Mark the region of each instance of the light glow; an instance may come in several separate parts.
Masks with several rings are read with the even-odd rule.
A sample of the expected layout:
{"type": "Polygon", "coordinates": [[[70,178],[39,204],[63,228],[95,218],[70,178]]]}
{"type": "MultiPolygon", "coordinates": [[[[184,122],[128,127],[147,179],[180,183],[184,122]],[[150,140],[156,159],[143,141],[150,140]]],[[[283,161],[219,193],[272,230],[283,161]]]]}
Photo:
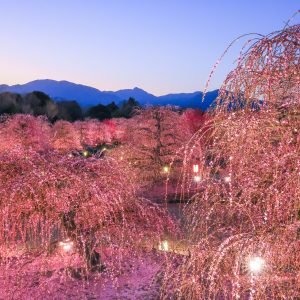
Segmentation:
{"type": "Polygon", "coordinates": [[[196,182],[200,182],[201,181],[201,177],[198,175],[196,176],[194,176],[194,181],[196,182]]]}
{"type": "Polygon", "coordinates": [[[231,177],[229,176],[228,176],[224,178],[225,182],[230,182],[231,181],[231,177]]]}
{"type": "Polygon", "coordinates": [[[169,167],[168,166],[164,166],[163,169],[164,173],[168,173],[169,171],[169,167]]]}
{"type": "Polygon", "coordinates": [[[248,265],[250,272],[255,274],[259,273],[263,270],[265,263],[264,259],[260,257],[251,257],[249,260],[248,265]]]}
{"type": "Polygon", "coordinates": [[[159,250],[164,251],[169,251],[169,247],[168,242],[169,241],[165,240],[161,242],[160,241],[158,248],[159,250]]]}
{"type": "Polygon", "coordinates": [[[199,165],[198,164],[194,164],[193,167],[193,171],[194,173],[198,173],[199,171],[199,165]]]}
{"type": "Polygon", "coordinates": [[[70,239],[66,239],[68,240],[62,241],[60,242],[59,245],[65,252],[70,252],[72,250],[74,242],[73,244],[73,241],[70,241],[70,239]]]}

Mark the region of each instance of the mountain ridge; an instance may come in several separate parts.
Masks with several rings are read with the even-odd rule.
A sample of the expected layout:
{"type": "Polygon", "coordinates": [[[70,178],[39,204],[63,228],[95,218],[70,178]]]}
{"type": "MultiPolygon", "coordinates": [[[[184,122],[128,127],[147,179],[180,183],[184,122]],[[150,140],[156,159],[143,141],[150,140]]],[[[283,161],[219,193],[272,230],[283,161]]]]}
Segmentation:
{"type": "Polygon", "coordinates": [[[133,89],[124,89],[116,91],[102,91],[93,87],[64,80],[59,81],[50,79],[38,79],[24,84],[8,85],[4,84],[0,84],[0,92],[12,92],[22,94],[38,91],[44,92],[57,101],[70,101],[75,100],[83,107],[96,105],[100,103],[106,105],[114,101],[114,102],[118,104],[126,100],[130,97],[134,98],[143,105],[173,105],[185,108],[189,107],[194,108],[200,108],[205,111],[214,101],[218,94],[218,90],[207,92],[204,103],[202,100],[203,92],[197,91],[190,93],[172,93],[160,96],[156,96],[138,87],[134,87],[133,89]]]}

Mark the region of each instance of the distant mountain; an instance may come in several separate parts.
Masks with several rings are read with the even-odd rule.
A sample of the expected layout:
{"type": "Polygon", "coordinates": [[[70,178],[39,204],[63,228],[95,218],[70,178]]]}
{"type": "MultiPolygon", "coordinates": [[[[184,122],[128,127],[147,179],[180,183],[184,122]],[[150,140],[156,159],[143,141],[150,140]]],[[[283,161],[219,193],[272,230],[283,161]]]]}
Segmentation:
{"type": "Polygon", "coordinates": [[[203,93],[201,92],[188,93],[174,94],[170,94],[162,96],[159,97],[159,105],[166,105],[170,103],[173,105],[179,106],[185,108],[200,108],[204,111],[207,110],[217,97],[218,93],[218,90],[213,90],[215,91],[208,92],[205,97],[204,102],[202,102],[203,93]]]}
{"type": "Polygon", "coordinates": [[[22,94],[29,93],[35,91],[41,91],[49,95],[49,96],[57,101],[70,100],[75,100],[83,107],[95,105],[100,103],[106,105],[113,101],[117,104],[131,97],[135,98],[140,103],[143,105],[174,105],[186,108],[186,107],[199,108],[205,110],[210,106],[217,96],[218,90],[208,92],[204,101],[202,104],[202,99],[203,93],[199,91],[192,93],[187,93],[171,94],[160,96],[155,96],[139,88],[127,89],[116,91],[101,91],[95,88],[66,81],[58,81],[46,79],[44,80],[36,80],[28,83],[9,86],[4,84],[0,85],[0,92],[4,92],[7,91],[22,94]]]}
{"type": "Polygon", "coordinates": [[[138,101],[143,104],[152,104],[158,97],[155,96],[139,88],[136,87],[132,89],[128,89],[120,90],[113,93],[123,100],[128,100],[129,97],[133,97],[134,98],[138,101]]]}
{"type": "Polygon", "coordinates": [[[4,85],[0,85],[0,91],[7,91],[22,94],[29,93],[33,91],[41,91],[47,94],[52,98],[58,98],[68,100],[76,100],[80,105],[85,106],[94,105],[98,103],[108,104],[113,101],[119,101],[119,98],[112,93],[108,93],[99,91],[98,89],[87,86],[66,81],[59,81],[51,80],[45,79],[47,80],[37,80],[21,85],[16,85],[10,86],[4,85]]]}

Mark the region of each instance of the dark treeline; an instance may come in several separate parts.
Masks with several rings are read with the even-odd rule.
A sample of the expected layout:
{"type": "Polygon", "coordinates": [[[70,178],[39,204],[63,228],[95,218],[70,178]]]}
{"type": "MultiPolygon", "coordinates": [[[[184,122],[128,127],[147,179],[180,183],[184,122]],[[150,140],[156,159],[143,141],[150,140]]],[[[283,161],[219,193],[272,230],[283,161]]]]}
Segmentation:
{"type": "Polygon", "coordinates": [[[113,102],[107,105],[100,104],[83,109],[76,101],[55,101],[43,92],[35,91],[24,95],[8,92],[0,93],[0,114],[14,114],[18,113],[29,114],[36,116],[41,115],[46,115],[50,121],[62,120],[73,121],[91,118],[101,120],[113,118],[118,118],[122,117],[126,118],[130,118],[135,107],[139,106],[139,104],[134,98],[130,98],[126,101],[122,102],[119,106],[113,102]]]}

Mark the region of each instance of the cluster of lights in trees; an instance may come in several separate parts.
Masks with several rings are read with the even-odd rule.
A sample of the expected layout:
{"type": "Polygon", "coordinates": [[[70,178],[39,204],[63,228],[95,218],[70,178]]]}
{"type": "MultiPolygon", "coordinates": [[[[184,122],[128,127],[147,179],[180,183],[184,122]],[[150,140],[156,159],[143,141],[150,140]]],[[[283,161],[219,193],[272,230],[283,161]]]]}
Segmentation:
{"type": "MultiPolygon", "coordinates": [[[[165,233],[174,230],[173,222],[161,209],[145,200],[138,199],[137,192],[140,187],[141,179],[164,180],[171,175],[176,176],[176,170],[172,169],[170,163],[173,157],[179,158],[182,145],[194,133],[188,116],[193,115],[193,121],[200,116],[202,121],[203,114],[195,114],[190,110],[184,115],[172,108],[153,108],[138,111],[136,116],[129,120],[121,119],[105,123],[94,120],[76,122],[58,121],[51,125],[46,118],[27,115],[2,116],[0,122],[0,149],[1,165],[0,169],[1,197],[0,217],[1,221],[0,238],[4,266],[8,271],[7,276],[0,278],[4,297],[10,297],[13,293],[26,296],[30,291],[29,285],[34,275],[34,265],[43,265],[43,268],[55,269],[54,262],[58,259],[56,254],[62,255],[65,260],[55,272],[56,276],[66,276],[83,268],[88,272],[101,268],[100,264],[107,264],[102,259],[99,247],[111,247],[117,254],[116,259],[126,261],[126,255],[133,255],[152,247],[165,252],[170,251],[168,241],[163,239],[165,233]],[[15,290],[9,288],[22,281],[28,285],[21,285],[15,290]],[[15,269],[10,265],[9,256],[16,260],[15,269]],[[143,133],[145,129],[150,134],[146,140],[143,133]],[[142,164],[136,163],[143,159],[145,153],[146,157],[142,164]],[[25,252],[28,258],[31,263],[26,263],[25,252]],[[159,132],[155,129],[158,123],[160,128],[159,132]],[[24,263],[27,267],[19,270],[24,263]],[[118,230],[118,240],[114,234],[118,230]],[[141,152],[142,146],[146,152],[141,152]],[[173,120],[178,121],[175,126],[173,120]],[[10,228],[9,235],[6,228],[10,228]]],[[[44,293],[54,295],[55,291],[49,288],[45,291],[41,289],[37,292],[42,298],[44,293]]]]}
{"type": "Polygon", "coordinates": [[[182,233],[189,244],[189,256],[169,255],[162,287],[162,298],[196,299],[295,299],[299,296],[300,284],[298,277],[300,270],[299,232],[300,206],[300,60],[300,25],[294,25],[258,39],[248,41],[238,60],[237,67],[229,74],[221,88],[217,105],[209,115],[189,110],[182,114],[171,108],[151,107],[138,111],[133,119],[101,122],[93,120],[72,123],[59,121],[52,125],[44,118],[25,115],[5,116],[0,118],[0,237],[1,257],[0,296],[5,298],[28,297],[32,279],[37,277],[42,287],[37,289],[40,299],[45,295],[56,296],[54,285],[42,290],[48,284],[40,268],[54,269],[57,276],[68,276],[70,270],[85,270],[85,274],[102,270],[101,248],[113,251],[112,260],[117,268],[111,268],[111,276],[130,257],[141,254],[158,244],[158,250],[166,252],[173,251],[164,233],[175,231],[174,224],[164,210],[138,196],[141,181],[168,179],[178,173],[179,166],[183,164],[183,171],[180,175],[182,200],[192,192],[194,197],[185,205],[182,233]],[[122,145],[110,151],[104,145],[99,152],[109,152],[107,157],[92,155],[88,149],[116,141],[122,145]],[[69,258],[58,268],[53,264],[56,258],[69,258]]]}
{"type": "MultiPolygon", "coordinates": [[[[53,280],[62,276],[66,281],[69,275],[78,276],[100,270],[108,263],[110,276],[117,276],[126,266],[126,260],[147,253],[162,239],[165,231],[174,231],[173,223],[165,211],[158,206],[138,197],[139,186],[136,181],[136,176],[129,165],[124,164],[120,168],[120,161],[109,155],[100,157],[93,155],[78,142],[76,131],[71,123],[51,126],[46,119],[23,115],[9,116],[3,117],[0,124],[1,145],[0,150],[0,237],[1,257],[0,296],[6,298],[31,298],[31,283],[37,276],[41,286],[35,292],[38,297],[56,297],[57,288],[52,283],[47,287],[47,278],[36,267],[51,271],[53,280]],[[103,249],[110,249],[111,255],[107,261],[101,254],[103,249]],[[59,267],[55,264],[61,260],[59,267]]],[[[106,151],[109,146],[101,146],[100,152],[106,151]]],[[[61,292],[60,297],[69,297],[61,292]]]]}
{"type": "Polygon", "coordinates": [[[201,181],[201,177],[199,171],[200,173],[199,166],[198,164],[193,164],[194,182],[195,180],[195,182],[199,182],[201,181]]]}

